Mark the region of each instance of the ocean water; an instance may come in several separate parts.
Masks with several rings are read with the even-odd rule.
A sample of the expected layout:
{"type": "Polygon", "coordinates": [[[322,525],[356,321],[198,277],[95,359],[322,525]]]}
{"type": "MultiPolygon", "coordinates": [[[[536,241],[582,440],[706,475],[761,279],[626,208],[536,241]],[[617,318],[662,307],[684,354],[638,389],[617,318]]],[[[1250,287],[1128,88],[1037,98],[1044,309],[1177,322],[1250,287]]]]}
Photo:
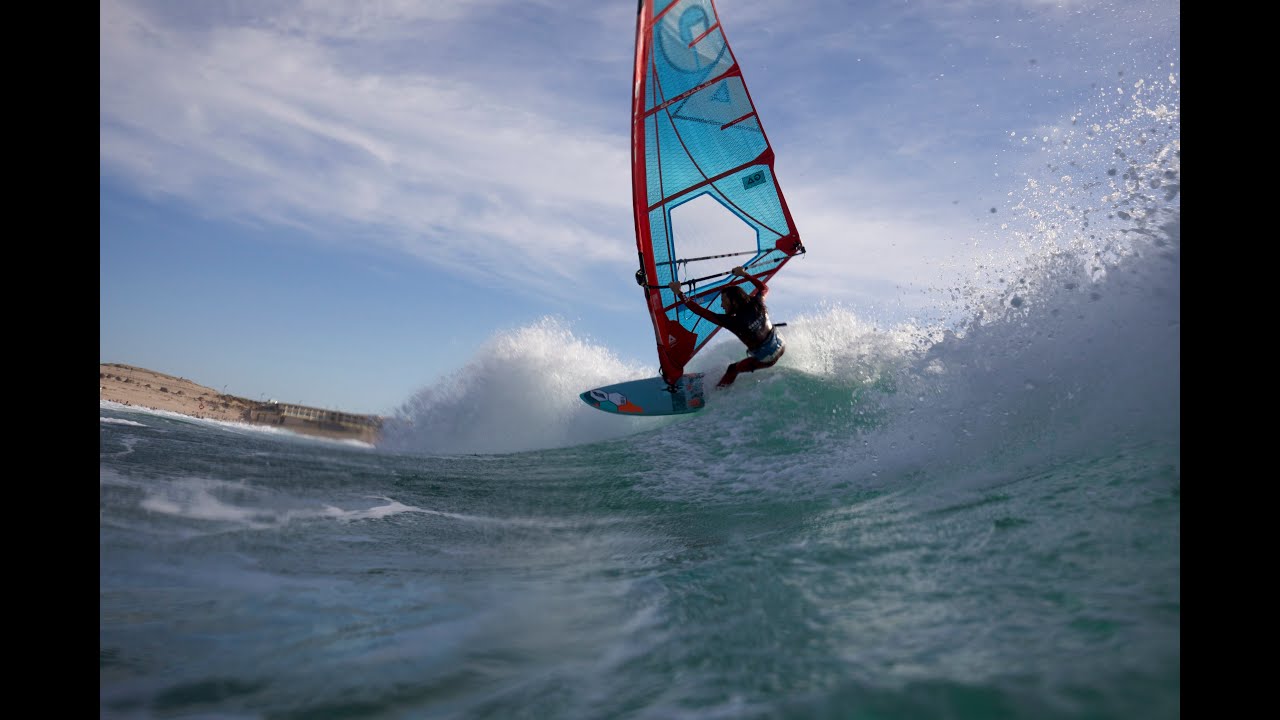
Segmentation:
{"type": "MultiPolygon", "coordinates": [[[[576,399],[585,387],[650,374],[581,339],[556,318],[500,335],[456,374],[408,399],[378,446],[334,442],[103,403],[100,407],[100,713],[103,718],[957,718],[1176,718],[1180,716],[1180,179],[1176,103],[1136,102],[1081,123],[1046,150],[1046,179],[1031,178],[1011,199],[1010,221],[992,230],[1019,248],[1012,260],[938,294],[948,319],[880,325],[838,306],[788,320],[786,357],[770,371],[746,375],[695,416],[643,420],[608,417],[576,399]]],[[[727,343],[711,347],[692,369],[714,372],[741,351],[727,343]]]]}

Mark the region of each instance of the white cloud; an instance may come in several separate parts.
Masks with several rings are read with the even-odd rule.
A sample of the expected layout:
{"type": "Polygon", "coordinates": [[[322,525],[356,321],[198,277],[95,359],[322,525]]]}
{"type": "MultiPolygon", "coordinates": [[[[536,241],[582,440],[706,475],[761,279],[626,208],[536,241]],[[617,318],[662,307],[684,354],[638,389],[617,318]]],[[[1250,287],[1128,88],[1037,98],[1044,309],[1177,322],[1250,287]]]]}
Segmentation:
{"type": "MultiPolygon", "coordinates": [[[[214,6],[105,0],[101,12],[100,137],[104,182],[120,182],[145,195],[175,197],[204,214],[302,227],[327,242],[358,242],[473,278],[538,283],[537,290],[569,296],[587,284],[612,298],[635,265],[628,144],[633,9],[594,3],[571,9],[547,0],[536,6],[488,0],[461,3],[394,1],[348,4],[309,0],[214,6]]],[[[842,0],[778,14],[776,4],[728,0],[719,4],[756,100],[778,155],[779,174],[806,244],[822,263],[793,262],[797,292],[814,298],[851,297],[850,276],[891,289],[947,276],[979,253],[997,252],[986,213],[1042,159],[1010,139],[1010,130],[1034,132],[1065,122],[1067,101],[1026,109],[1056,86],[1050,75],[1075,54],[1073,40],[1051,49],[1067,22],[1089,42],[1111,47],[1133,34],[1110,5],[979,2],[890,3],[846,18],[842,0]]],[[[1176,7],[1149,24],[1176,29],[1176,7]]]]}
{"type": "Polygon", "coordinates": [[[502,88],[481,87],[420,71],[375,75],[344,68],[337,52],[313,38],[372,33],[420,11],[413,19],[454,20],[456,4],[380,4],[356,17],[336,16],[324,2],[318,15],[306,13],[313,3],[293,5],[293,21],[279,14],[241,26],[186,33],[127,3],[109,3],[102,12],[101,149],[103,168],[150,195],[168,195],[229,216],[299,225],[324,234],[332,224],[383,228],[384,234],[358,233],[437,265],[503,276],[518,269],[522,278],[539,266],[551,275],[578,275],[576,265],[629,259],[630,218],[626,136],[605,134],[504,101],[502,88]]]}

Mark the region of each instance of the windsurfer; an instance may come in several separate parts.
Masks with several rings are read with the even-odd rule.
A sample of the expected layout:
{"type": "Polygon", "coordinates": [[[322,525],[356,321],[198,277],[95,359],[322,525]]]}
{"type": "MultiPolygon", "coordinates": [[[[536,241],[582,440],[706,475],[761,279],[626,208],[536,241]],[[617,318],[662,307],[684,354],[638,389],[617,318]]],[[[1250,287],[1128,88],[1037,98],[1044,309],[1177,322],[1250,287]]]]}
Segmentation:
{"type": "Polygon", "coordinates": [[[740,372],[749,372],[773,366],[785,351],[785,344],[770,320],[764,300],[768,287],[740,266],[732,269],[732,275],[744,278],[754,285],[754,290],[748,295],[740,285],[730,285],[721,292],[721,302],[726,312],[721,314],[710,311],[695,301],[691,302],[682,290],[678,281],[672,281],[668,286],[676,295],[678,302],[683,302],[693,313],[734,333],[747,347],[748,357],[730,365],[716,386],[726,387],[732,384],[740,372]]]}

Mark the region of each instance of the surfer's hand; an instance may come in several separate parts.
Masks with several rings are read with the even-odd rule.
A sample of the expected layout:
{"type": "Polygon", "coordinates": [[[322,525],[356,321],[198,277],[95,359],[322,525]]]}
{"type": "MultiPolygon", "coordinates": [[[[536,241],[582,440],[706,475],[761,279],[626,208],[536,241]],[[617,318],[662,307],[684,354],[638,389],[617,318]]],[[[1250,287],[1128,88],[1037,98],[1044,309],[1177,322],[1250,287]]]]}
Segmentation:
{"type": "Polygon", "coordinates": [[[679,281],[671,281],[668,286],[678,297],[683,295],[679,281]]]}
{"type": "Polygon", "coordinates": [[[748,273],[745,271],[744,267],[740,266],[736,266],[731,271],[733,275],[741,277],[746,277],[748,273]]]}

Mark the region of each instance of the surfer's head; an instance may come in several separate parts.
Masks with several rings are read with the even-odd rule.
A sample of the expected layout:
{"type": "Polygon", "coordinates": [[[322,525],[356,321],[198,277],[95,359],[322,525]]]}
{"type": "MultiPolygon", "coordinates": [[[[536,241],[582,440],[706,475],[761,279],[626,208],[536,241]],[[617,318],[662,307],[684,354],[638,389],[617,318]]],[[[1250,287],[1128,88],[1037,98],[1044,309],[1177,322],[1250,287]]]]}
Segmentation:
{"type": "Polygon", "coordinates": [[[732,285],[724,289],[721,294],[721,302],[726,314],[734,314],[747,305],[749,301],[749,298],[745,291],[738,285],[732,285]]]}

